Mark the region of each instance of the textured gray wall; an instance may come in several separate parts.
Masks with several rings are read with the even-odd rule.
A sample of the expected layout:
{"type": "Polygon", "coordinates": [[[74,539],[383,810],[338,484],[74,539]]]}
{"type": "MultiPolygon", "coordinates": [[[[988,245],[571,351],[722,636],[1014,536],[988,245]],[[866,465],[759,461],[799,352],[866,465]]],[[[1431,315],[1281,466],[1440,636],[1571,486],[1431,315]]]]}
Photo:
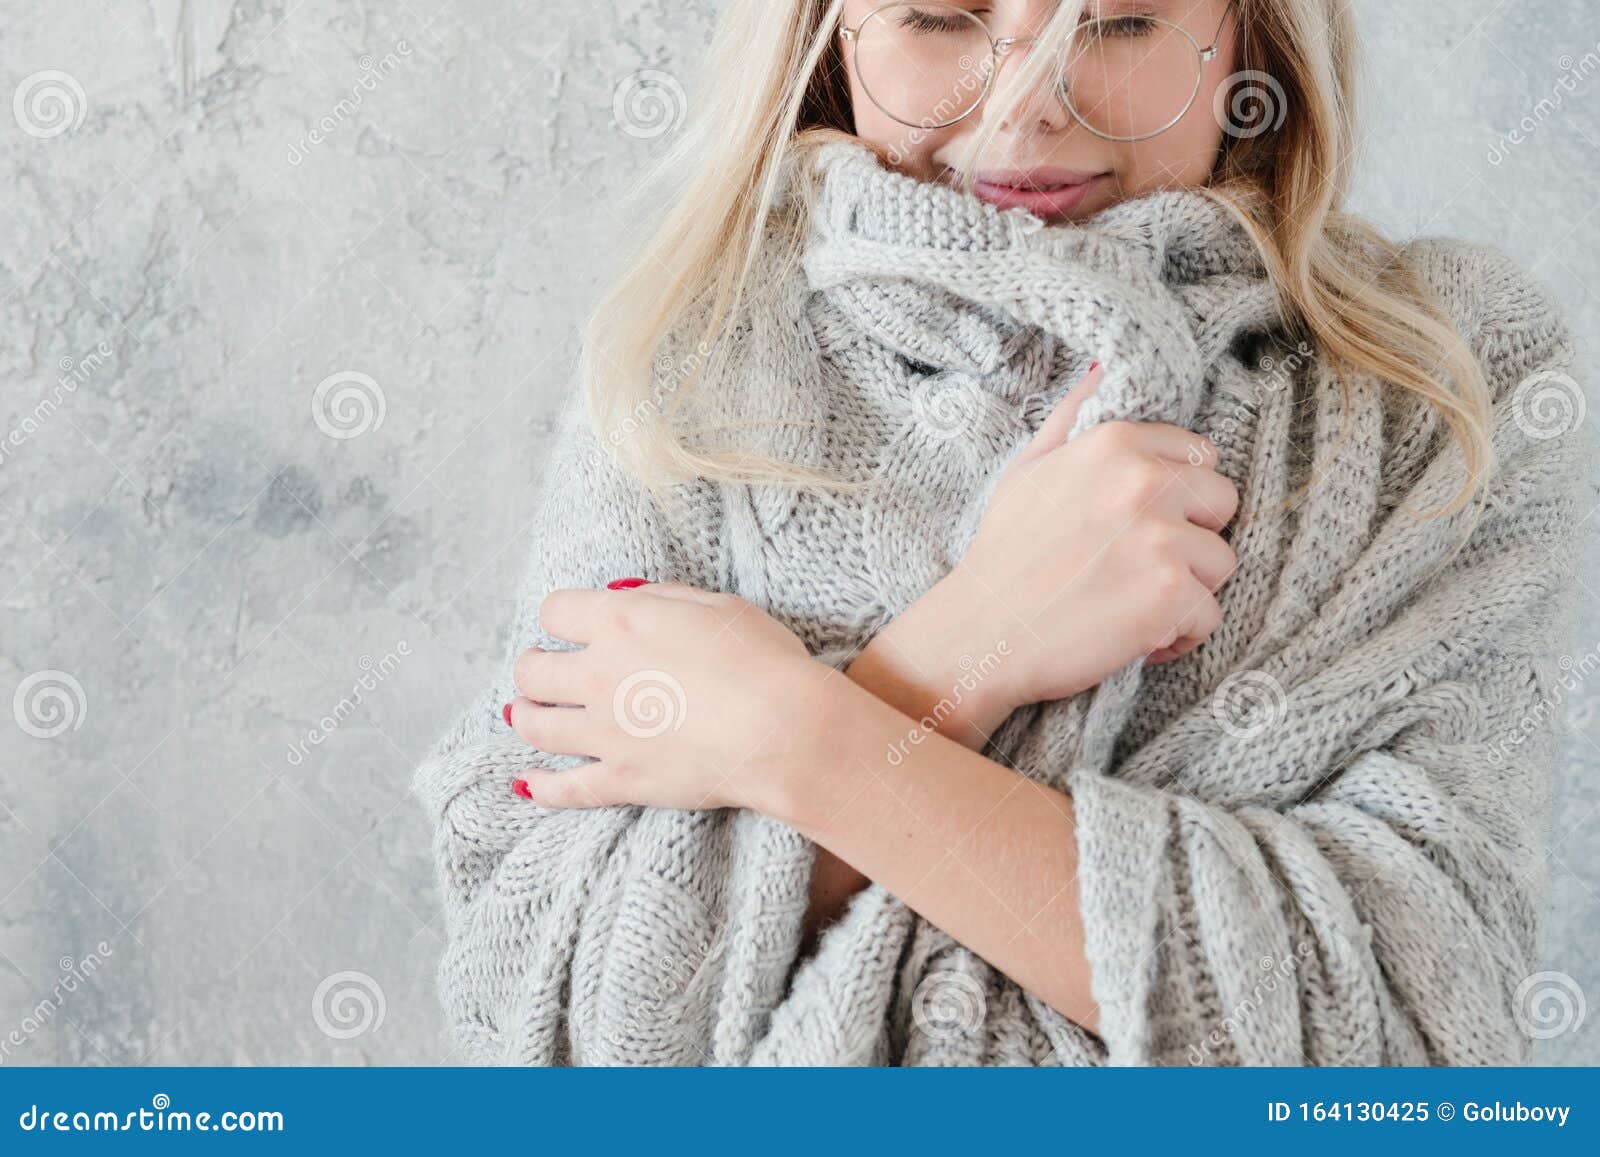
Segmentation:
{"type": "MultiPolygon", "coordinates": [[[[542,445],[574,364],[574,329],[614,265],[623,194],[674,127],[671,85],[629,102],[628,77],[659,68],[688,86],[713,14],[709,0],[404,0],[374,5],[345,0],[0,0],[0,145],[0,384],[0,695],[14,707],[0,727],[0,1063],[448,1063],[431,981],[441,941],[425,825],[406,791],[414,762],[500,652],[542,445]]],[[[1375,99],[1359,203],[1398,231],[1452,232],[1502,242],[1555,284],[1591,344],[1599,332],[1600,75],[1600,26],[1589,0],[1366,1],[1375,99]],[[1503,138],[1527,116],[1521,144],[1503,138]]],[[[1588,692],[1573,708],[1556,823],[1552,967],[1596,995],[1600,724],[1588,692]]],[[[1593,1023],[1545,1045],[1555,1063],[1600,1058],[1593,1023]]],[[[1591,615],[1574,656],[1600,643],[1591,615]]]]}

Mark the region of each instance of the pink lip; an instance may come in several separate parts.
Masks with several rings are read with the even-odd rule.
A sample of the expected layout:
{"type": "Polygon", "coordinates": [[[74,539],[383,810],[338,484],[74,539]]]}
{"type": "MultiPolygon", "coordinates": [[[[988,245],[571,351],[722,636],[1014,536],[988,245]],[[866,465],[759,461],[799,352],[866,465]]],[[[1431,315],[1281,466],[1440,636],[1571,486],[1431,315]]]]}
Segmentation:
{"type": "Polygon", "coordinates": [[[979,172],[974,178],[973,191],[979,198],[1002,209],[1021,208],[1042,218],[1051,219],[1063,217],[1079,206],[1108,174],[1055,168],[1040,168],[1029,170],[979,172]]]}

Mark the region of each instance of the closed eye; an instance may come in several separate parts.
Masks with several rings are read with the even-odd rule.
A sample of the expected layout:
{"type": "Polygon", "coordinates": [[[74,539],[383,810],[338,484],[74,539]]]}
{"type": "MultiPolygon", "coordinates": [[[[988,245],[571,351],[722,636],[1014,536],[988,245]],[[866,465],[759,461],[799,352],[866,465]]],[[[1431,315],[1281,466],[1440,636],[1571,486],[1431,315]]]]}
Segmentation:
{"type": "Polygon", "coordinates": [[[913,7],[907,7],[900,10],[899,21],[900,26],[914,32],[925,33],[956,32],[972,31],[972,21],[953,13],[945,13],[920,9],[913,7]]]}

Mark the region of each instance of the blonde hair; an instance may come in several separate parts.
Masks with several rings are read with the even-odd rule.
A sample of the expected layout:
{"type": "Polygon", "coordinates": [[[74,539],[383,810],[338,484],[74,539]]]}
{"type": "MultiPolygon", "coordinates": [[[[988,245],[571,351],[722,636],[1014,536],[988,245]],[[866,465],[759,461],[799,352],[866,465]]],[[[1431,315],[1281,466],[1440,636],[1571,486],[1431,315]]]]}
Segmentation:
{"type": "MultiPolygon", "coordinates": [[[[672,418],[690,398],[743,309],[758,306],[770,270],[787,268],[797,257],[801,229],[769,230],[789,163],[814,144],[852,129],[846,76],[835,35],[844,0],[728,0],[715,37],[697,115],[661,167],[662,177],[681,179],[662,223],[594,314],[585,341],[584,380],[591,420],[628,469],[651,486],[701,478],[828,487],[832,481],[786,463],[684,437],[672,418]],[[665,401],[655,374],[670,335],[698,326],[697,354],[675,368],[665,401]],[[628,438],[606,438],[605,431],[632,428],[628,438]],[[782,254],[762,251],[775,243],[789,246],[782,254]]],[[[1235,0],[1230,25],[1243,29],[1236,68],[1267,74],[1281,91],[1281,126],[1268,133],[1227,135],[1205,194],[1223,204],[1252,235],[1289,319],[1334,367],[1348,392],[1347,370],[1366,373],[1433,406],[1461,448],[1468,478],[1459,493],[1435,515],[1452,514],[1483,492],[1493,461],[1488,429],[1490,394],[1480,363],[1395,245],[1362,219],[1344,212],[1355,142],[1356,34],[1348,0],[1235,0]]],[[[1048,26],[1000,99],[1025,100],[1051,62],[1049,49],[1070,37],[1083,9],[1082,0],[1064,0],[1048,26]]]]}

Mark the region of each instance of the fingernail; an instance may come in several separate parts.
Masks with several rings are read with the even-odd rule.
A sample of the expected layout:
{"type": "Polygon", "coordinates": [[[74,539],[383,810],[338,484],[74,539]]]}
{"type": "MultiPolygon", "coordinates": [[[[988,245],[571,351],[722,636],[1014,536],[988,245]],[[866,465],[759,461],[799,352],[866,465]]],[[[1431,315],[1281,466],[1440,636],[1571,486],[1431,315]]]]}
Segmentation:
{"type": "Polygon", "coordinates": [[[1098,368],[1100,364],[1097,360],[1091,363],[1087,372],[1092,373],[1098,368]]]}
{"type": "Polygon", "coordinates": [[[648,585],[648,580],[635,577],[616,579],[606,585],[608,590],[624,590],[635,589],[644,585],[648,585]]]}
{"type": "Polygon", "coordinates": [[[523,779],[514,780],[513,787],[514,793],[525,799],[531,799],[531,792],[527,781],[523,779]]]}
{"type": "Polygon", "coordinates": [[[502,716],[507,727],[512,727],[512,704],[508,702],[504,706],[502,716]]]}

